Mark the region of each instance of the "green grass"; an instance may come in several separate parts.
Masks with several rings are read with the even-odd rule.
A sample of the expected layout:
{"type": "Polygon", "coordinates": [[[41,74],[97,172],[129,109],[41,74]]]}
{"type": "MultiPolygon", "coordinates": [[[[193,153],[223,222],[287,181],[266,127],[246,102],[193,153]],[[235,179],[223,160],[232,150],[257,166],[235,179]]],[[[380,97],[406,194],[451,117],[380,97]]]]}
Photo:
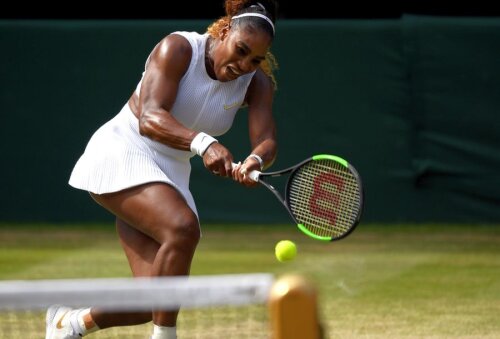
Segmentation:
{"type": "MultiPolygon", "coordinates": [[[[271,272],[277,277],[290,273],[299,273],[315,284],[319,295],[321,317],[328,333],[327,338],[500,338],[500,225],[361,225],[351,236],[338,242],[326,243],[310,239],[291,226],[269,225],[204,225],[202,238],[191,269],[193,275],[261,272],[271,272]],[[295,241],[298,247],[298,256],[293,262],[281,263],[274,258],[274,245],[283,238],[295,241]]],[[[112,225],[18,225],[0,224],[0,279],[41,279],[96,277],[119,277],[130,276],[128,265],[123,255],[112,225]]]]}

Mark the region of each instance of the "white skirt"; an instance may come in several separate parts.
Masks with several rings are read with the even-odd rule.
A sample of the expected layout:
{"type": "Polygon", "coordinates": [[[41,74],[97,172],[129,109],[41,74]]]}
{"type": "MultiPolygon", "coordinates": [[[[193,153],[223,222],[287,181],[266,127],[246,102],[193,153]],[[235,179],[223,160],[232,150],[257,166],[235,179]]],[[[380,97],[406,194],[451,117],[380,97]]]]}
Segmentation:
{"type": "Polygon", "coordinates": [[[98,129],[90,139],[83,154],[76,163],[69,180],[71,186],[97,194],[116,192],[124,189],[151,182],[163,182],[172,186],[180,192],[191,209],[198,215],[195,203],[189,188],[189,179],[191,170],[190,159],[193,155],[191,152],[174,149],[140,135],[138,119],[126,104],[116,116],[98,129]]]}

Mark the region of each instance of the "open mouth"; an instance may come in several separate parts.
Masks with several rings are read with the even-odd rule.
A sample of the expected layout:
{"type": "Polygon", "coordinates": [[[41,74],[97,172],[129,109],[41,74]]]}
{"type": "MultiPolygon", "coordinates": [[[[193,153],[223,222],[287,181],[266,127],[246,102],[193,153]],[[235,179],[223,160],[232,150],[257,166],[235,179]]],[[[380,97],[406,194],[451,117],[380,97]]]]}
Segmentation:
{"type": "Polygon", "coordinates": [[[237,77],[241,76],[241,74],[235,71],[236,70],[232,67],[228,66],[227,69],[226,74],[227,72],[228,77],[232,78],[233,79],[237,78],[237,77]]]}

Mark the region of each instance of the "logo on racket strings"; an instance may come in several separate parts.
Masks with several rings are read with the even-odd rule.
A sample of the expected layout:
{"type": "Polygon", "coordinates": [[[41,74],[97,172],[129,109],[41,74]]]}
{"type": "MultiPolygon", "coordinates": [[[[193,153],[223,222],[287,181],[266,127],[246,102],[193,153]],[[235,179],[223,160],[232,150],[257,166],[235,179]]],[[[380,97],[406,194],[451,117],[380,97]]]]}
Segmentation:
{"type": "Polygon", "coordinates": [[[335,225],[337,220],[337,215],[333,209],[339,206],[340,199],[339,195],[324,188],[324,184],[330,184],[336,187],[339,192],[344,191],[344,180],[341,178],[331,173],[322,173],[314,178],[313,187],[313,193],[310,198],[309,203],[309,207],[312,215],[320,218],[327,219],[331,225],[335,225]]]}

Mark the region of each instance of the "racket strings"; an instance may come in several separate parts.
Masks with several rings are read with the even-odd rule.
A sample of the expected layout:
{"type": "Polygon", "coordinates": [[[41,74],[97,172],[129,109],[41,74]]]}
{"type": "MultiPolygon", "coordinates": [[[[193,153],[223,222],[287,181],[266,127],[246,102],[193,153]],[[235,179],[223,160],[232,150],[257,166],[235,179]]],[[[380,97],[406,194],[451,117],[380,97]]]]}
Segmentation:
{"type": "Polygon", "coordinates": [[[332,160],[325,159],[309,162],[296,171],[289,185],[287,198],[292,212],[299,223],[303,224],[307,229],[318,236],[335,238],[347,233],[356,223],[361,203],[361,193],[357,178],[348,168],[332,160]]]}

